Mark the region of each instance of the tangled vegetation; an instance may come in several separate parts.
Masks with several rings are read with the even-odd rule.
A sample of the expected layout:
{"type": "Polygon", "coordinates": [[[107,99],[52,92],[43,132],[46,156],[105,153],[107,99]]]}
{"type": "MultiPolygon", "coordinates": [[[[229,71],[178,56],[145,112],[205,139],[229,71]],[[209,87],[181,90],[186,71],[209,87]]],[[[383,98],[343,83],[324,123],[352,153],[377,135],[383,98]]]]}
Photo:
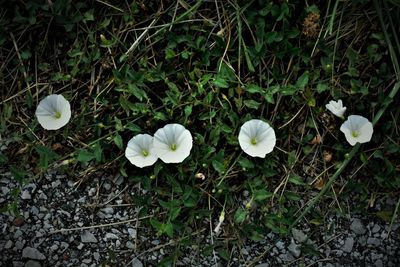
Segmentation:
{"type": "MultiPolygon", "coordinates": [[[[349,210],[344,206],[351,205],[352,212],[370,212],[376,199],[391,196],[397,199],[400,188],[399,98],[396,94],[400,84],[400,46],[398,37],[400,4],[395,1],[345,1],[310,2],[304,1],[180,1],[123,1],[118,4],[105,1],[47,1],[29,0],[6,4],[0,13],[0,85],[1,91],[0,136],[0,161],[22,185],[29,179],[39,179],[48,169],[63,172],[80,185],[98,173],[117,173],[128,178],[132,184],[139,183],[148,193],[142,196],[131,196],[130,201],[141,207],[140,217],[151,216],[143,222],[160,234],[179,240],[181,244],[190,244],[191,239],[178,239],[205,228],[212,233],[218,224],[218,233],[237,242],[244,238],[258,240],[271,231],[285,235],[299,221],[318,228],[330,214],[345,215],[349,210]],[[153,165],[143,168],[134,167],[125,156],[126,145],[133,136],[146,133],[152,134],[169,123],[179,123],[192,133],[193,147],[189,156],[180,164],[168,164],[158,161],[153,165]],[[238,138],[240,127],[250,119],[261,119],[273,127],[276,135],[276,147],[264,158],[253,158],[242,152],[238,138]],[[370,142],[352,147],[339,129],[343,121],[325,108],[329,101],[342,99],[348,113],[361,115],[374,123],[374,132],[370,142]],[[68,124],[59,130],[49,131],[42,128],[34,114],[40,100],[51,94],[61,94],[70,102],[72,115],[68,124]],[[351,204],[346,201],[351,196],[351,204]]],[[[229,258],[229,245],[221,240],[213,244],[222,257],[229,258]]],[[[397,209],[375,214],[379,218],[391,222],[397,215],[397,209]]],[[[16,200],[1,208],[18,213],[18,190],[13,192],[16,200]]],[[[166,264],[176,261],[183,246],[176,245],[176,253],[165,259],[166,264]]]]}

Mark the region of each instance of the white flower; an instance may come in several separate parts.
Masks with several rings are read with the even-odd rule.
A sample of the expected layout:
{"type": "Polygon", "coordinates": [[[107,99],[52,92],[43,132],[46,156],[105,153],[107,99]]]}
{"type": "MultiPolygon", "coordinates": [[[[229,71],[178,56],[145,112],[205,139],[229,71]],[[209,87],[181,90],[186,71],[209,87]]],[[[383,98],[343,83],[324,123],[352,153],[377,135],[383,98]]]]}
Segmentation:
{"type": "Polygon", "coordinates": [[[156,162],[158,158],[154,152],[153,141],[153,137],[147,134],[139,134],[130,139],[128,143],[125,151],[125,155],[128,160],[134,165],[141,168],[152,165],[156,162]]]}
{"type": "Polygon", "coordinates": [[[219,217],[219,221],[216,227],[215,226],[214,231],[217,235],[220,231],[220,229],[223,222],[225,218],[225,214],[224,210],[222,210],[219,217]]]}
{"type": "Polygon", "coordinates": [[[341,125],[340,129],[345,135],[347,141],[353,146],[358,142],[361,143],[365,143],[370,141],[372,137],[373,131],[373,126],[371,122],[367,119],[361,116],[357,115],[350,115],[346,121],[341,125]]]}
{"type": "Polygon", "coordinates": [[[190,155],[190,152],[193,145],[193,141],[191,133],[183,126],[179,124],[167,124],[162,128],[157,130],[154,135],[154,139],[153,143],[155,151],[158,156],[163,162],[168,163],[179,163],[181,162],[190,155]]]}
{"type": "Polygon", "coordinates": [[[350,115],[344,123],[340,127],[340,131],[342,131],[346,137],[347,143],[348,141],[350,145],[354,146],[357,142],[362,144],[370,141],[372,137],[372,133],[374,132],[374,129],[371,122],[367,119],[362,116],[356,115],[350,115]]]}
{"type": "Polygon", "coordinates": [[[331,100],[327,105],[326,103],[326,108],[331,111],[334,115],[338,117],[343,118],[345,112],[347,108],[343,106],[342,100],[339,99],[338,101],[331,100]]]}
{"type": "Polygon", "coordinates": [[[59,129],[67,124],[71,117],[70,103],[61,95],[52,94],[41,100],[36,110],[35,114],[38,120],[42,127],[48,130],[55,130],[59,129]]]}
{"type": "Polygon", "coordinates": [[[258,157],[265,158],[266,154],[270,153],[273,149],[276,143],[276,137],[273,128],[269,126],[269,124],[261,120],[256,119],[252,119],[243,124],[240,130],[238,138],[240,146],[244,152],[253,157],[258,157]]]}

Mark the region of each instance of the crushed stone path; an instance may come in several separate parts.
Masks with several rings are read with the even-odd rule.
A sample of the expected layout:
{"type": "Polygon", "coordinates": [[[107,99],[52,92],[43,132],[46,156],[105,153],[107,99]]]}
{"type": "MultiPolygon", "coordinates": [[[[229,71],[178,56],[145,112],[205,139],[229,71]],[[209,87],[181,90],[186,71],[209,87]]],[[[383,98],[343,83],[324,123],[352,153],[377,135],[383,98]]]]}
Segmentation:
{"type": "MultiPolygon", "coordinates": [[[[31,182],[21,187],[15,181],[9,172],[3,172],[0,177],[0,202],[1,206],[11,202],[14,197],[19,201],[18,209],[21,215],[19,217],[8,211],[0,213],[1,232],[0,243],[0,266],[29,267],[52,266],[130,266],[135,267],[154,266],[171,253],[170,239],[156,235],[137,220],[140,208],[129,202],[130,197],[136,195],[146,195],[146,191],[129,183],[121,176],[100,176],[89,181],[78,187],[64,175],[49,173],[37,182],[31,182]],[[17,187],[21,189],[15,197],[17,187]],[[73,228],[71,231],[59,230],[73,228]]],[[[249,240],[240,246],[231,245],[231,257],[228,263],[217,254],[201,255],[200,250],[207,244],[225,239],[223,229],[219,236],[214,236],[212,241],[208,230],[194,234],[193,238],[198,241],[198,245],[192,245],[185,250],[186,254],[179,258],[176,266],[248,266],[250,262],[259,267],[276,266],[322,266],[326,267],[351,266],[400,266],[400,224],[398,218],[392,226],[380,220],[355,215],[351,218],[329,217],[324,229],[317,231],[306,226],[294,229],[289,237],[285,238],[273,233],[266,234],[263,240],[257,242],[249,240]]],[[[394,210],[395,201],[389,199],[377,204],[381,210],[394,210]]]]}

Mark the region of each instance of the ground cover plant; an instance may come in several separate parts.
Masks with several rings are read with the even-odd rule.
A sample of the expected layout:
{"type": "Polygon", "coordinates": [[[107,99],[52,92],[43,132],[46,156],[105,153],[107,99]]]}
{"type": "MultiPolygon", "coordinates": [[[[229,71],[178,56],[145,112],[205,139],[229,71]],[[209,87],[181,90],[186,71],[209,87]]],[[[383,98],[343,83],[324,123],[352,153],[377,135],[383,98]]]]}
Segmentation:
{"type": "MultiPolygon", "coordinates": [[[[193,240],[186,238],[204,231],[214,238],[213,245],[204,247],[200,253],[216,253],[229,263],[231,247],[245,239],[259,240],[269,232],[285,235],[299,223],[318,228],[331,213],[346,217],[349,212],[347,198],[352,198],[351,212],[370,213],[376,199],[391,197],[398,199],[396,209],[374,214],[379,219],[393,222],[398,214],[400,181],[399,98],[397,92],[400,85],[398,18],[400,4],[395,1],[248,1],[125,1],[118,4],[105,1],[32,1],[5,4],[0,13],[0,85],[1,91],[0,138],[0,161],[22,186],[31,179],[40,179],[49,170],[65,173],[80,187],[99,172],[118,173],[148,191],[144,196],[130,196],[129,201],[140,207],[141,223],[158,235],[174,240],[173,253],[157,264],[168,265],[176,263],[193,240]],[[50,94],[66,101],[63,112],[53,111],[63,123],[55,125],[46,119],[51,105],[43,103],[50,94]],[[250,121],[264,130],[266,138],[264,152],[242,145],[246,138],[254,145],[263,143],[254,135],[243,132],[250,121]],[[351,124],[354,119],[368,125],[367,137],[351,124]],[[166,147],[177,153],[159,152],[166,147]]],[[[1,209],[19,214],[18,199],[20,191],[15,190],[15,200],[4,204],[1,209]]]]}

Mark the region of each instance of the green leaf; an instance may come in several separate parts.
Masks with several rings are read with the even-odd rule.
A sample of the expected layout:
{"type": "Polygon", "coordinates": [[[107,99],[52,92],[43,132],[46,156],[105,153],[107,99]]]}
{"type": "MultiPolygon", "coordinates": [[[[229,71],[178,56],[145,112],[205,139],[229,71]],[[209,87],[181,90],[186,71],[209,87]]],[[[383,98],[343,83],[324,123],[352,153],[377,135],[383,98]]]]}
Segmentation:
{"type": "Polygon", "coordinates": [[[22,184],[24,181],[25,177],[28,173],[24,170],[20,168],[15,166],[11,166],[10,171],[12,176],[18,183],[22,184]]]}
{"type": "Polygon", "coordinates": [[[156,219],[152,218],[150,219],[150,223],[161,235],[163,228],[163,224],[156,219]]]}
{"type": "Polygon", "coordinates": [[[226,248],[220,247],[222,248],[218,248],[217,251],[219,256],[227,261],[229,261],[231,257],[230,258],[230,254],[229,252],[226,248]]]}
{"type": "Polygon", "coordinates": [[[228,82],[224,79],[219,77],[217,78],[215,78],[213,82],[217,87],[224,88],[228,88],[229,86],[228,82]]]}
{"type": "Polygon", "coordinates": [[[296,163],[296,152],[297,151],[293,150],[289,152],[288,157],[288,166],[291,168],[293,168],[295,163],[296,163]]]}
{"type": "Polygon", "coordinates": [[[193,106],[189,105],[185,107],[184,110],[185,117],[188,118],[189,116],[192,112],[192,107],[193,106]]]}
{"type": "Polygon", "coordinates": [[[116,144],[118,148],[122,150],[123,146],[123,144],[122,137],[117,133],[116,133],[113,139],[114,143],[116,144]]]}
{"type": "Polygon", "coordinates": [[[163,225],[165,226],[163,228],[165,229],[163,229],[166,234],[171,238],[173,238],[173,226],[171,222],[169,222],[163,225]]]}
{"type": "Polygon", "coordinates": [[[59,155],[51,150],[52,149],[40,145],[35,147],[36,152],[39,154],[39,167],[45,169],[49,168],[48,167],[48,164],[59,158],[59,155]]]}
{"type": "Polygon", "coordinates": [[[243,102],[246,107],[253,109],[258,109],[261,104],[262,103],[259,103],[254,100],[250,99],[251,100],[244,100],[244,102],[243,102]]]}
{"type": "Polygon", "coordinates": [[[234,220],[236,224],[241,224],[245,220],[247,215],[247,211],[241,208],[238,208],[235,213],[234,216],[234,220]]]}
{"type": "Polygon", "coordinates": [[[299,78],[296,83],[296,87],[301,89],[302,90],[307,86],[309,79],[309,72],[307,71],[305,71],[299,78]]]}
{"type": "Polygon", "coordinates": [[[6,155],[4,155],[1,151],[0,153],[0,164],[6,163],[7,161],[8,160],[6,155]]]}
{"type": "Polygon", "coordinates": [[[263,88],[262,88],[257,85],[253,84],[248,84],[250,85],[246,85],[245,90],[247,92],[252,93],[250,94],[257,93],[262,93],[264,92],[263,88]]]}
{"type": "Polygon", "coordinates": [[[254,167],[254,163],[247,158],[243,157],[241,157],[238,162],[243,169],[243,170],[247,170],[255,168],[254,167]]]}
{"type": "Polygon", "coordinates": [[[221,162],[217,160],[213,160],[212,163],[212,165],[217,172],[221,175],[222,174],[224,174],[225,170],[225,165],[221,162]]]}
{"type": "Polygon", "coordinates": [[[176,219],[179,215],[181,211],[181,208],[179,207],[173,207],[170,211],[170,221],[172,221],[176,219]]]}
{"type": "Polygon", "coordinates": [[[290,174],[288,181],[296,185],[305,185],[304,181],[297,175],[293,174],[291,176],[290,174]]]}
{"type": "Polygon", "coordinates": [[[319,83],[316,88],[317,92],[320,93],[324,92],[325,91],[329,90],[329,86],[328,85],[323,83],[319,83]]]}
{"type": "Polygon", "coordinates": [[[253,195],[255,200],[258,201],[262,201],[268,198],[270,198],[273,194],[264,189],[262,189],[254,191],[253,195]]]}
{"type": "Polygon", "coordinates": [[[83,149],[78,152],[77,161],[82,162],[88,162],[96,157],[95,156],[93,153],[83,149]]]}

